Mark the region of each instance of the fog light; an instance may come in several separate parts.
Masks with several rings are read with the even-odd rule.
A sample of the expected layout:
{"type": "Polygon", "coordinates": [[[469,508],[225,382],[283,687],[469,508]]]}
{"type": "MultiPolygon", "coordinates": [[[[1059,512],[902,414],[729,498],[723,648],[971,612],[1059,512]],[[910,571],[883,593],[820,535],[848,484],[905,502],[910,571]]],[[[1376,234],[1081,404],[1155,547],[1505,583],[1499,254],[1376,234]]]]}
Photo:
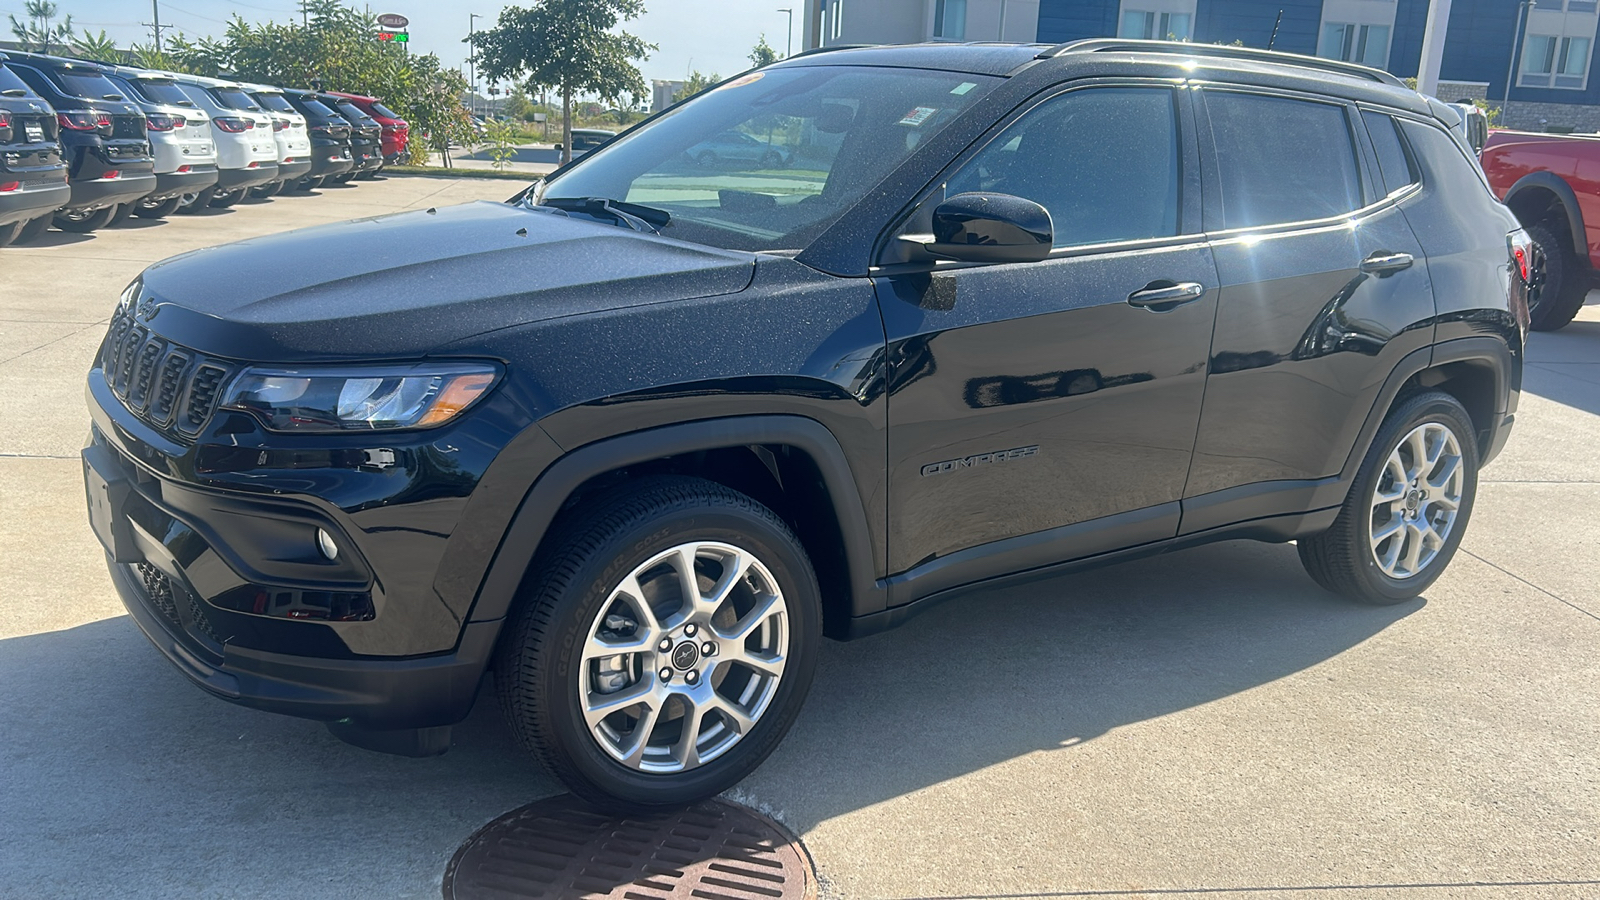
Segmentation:
{"type": "Polygon", "coordinates": [[[330,534],[323,529],[319,528],[317,532],[317,544],[322,554],[330,561],[338,559],[338,548],[330,534]]]}

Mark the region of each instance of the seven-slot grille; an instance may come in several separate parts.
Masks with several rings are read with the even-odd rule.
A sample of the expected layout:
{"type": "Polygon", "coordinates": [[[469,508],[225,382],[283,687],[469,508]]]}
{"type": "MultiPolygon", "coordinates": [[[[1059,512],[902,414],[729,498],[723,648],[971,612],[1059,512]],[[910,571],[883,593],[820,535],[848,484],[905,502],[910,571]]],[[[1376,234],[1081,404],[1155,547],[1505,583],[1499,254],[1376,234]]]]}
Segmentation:
{"type": "Polygon", "coordinates": [[[224,381],[233,370],[226,362],[208,357],[166,340],[135,321],[131,310],[122,310],[114,317],[102,351],[101,364],[107,382],[126,407],[145,421],[163,430],[191,436],[197,433],[209,418],[219,400],[224,381]]]}

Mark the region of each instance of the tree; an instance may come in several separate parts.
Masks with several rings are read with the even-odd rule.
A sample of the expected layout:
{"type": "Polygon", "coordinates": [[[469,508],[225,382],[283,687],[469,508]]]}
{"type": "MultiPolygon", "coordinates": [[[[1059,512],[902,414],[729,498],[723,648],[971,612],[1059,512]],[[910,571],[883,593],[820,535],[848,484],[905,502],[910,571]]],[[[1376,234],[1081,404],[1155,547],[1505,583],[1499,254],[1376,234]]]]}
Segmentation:
{"type": "Polygon", "coordinates": [[[682,102],[720,82],[722,78],[717,72],[707,76],[696,70],[684,81],[683,87],[674,97],[674,104],[682,102]]]}
{"type": "Polygon", "coordinates": [[[53,45],[66,45],[72,41],[73,32],[71,16],[65,16],[58,25],[54,20],[59,10],[56,4],[47,0],[28,0],[24,4],[24,21],[20,21],[13,15],[8,14],[12,33],[25,50],[49,54],[53,45]]]}
{"type": "Polygon", "coordinates": [[[97,36],[85,30],[72,40],[71,49],[73,54],[80,58],[121,65],[124,61],[124,55],[117,47],[115,41],[102,29],[97,36]]]}
{"type": "Polygon", "coordinates": [[[517,121],[525,121],[532,111],[533,106],[529,99],[525,90],[519,85],[513,85],[509,90],[502,107],[503,113],[517,121]]]}
{"type": "Polygon", "coordinates": [[[141,68],[171,72],[180,72],[185,71],[178,61],[164,51],[156,51],[153,46],[147,45],[133,44],[129,50],[134,65],[141,68]]]}
{"type": "Polygon", "coordinates": [[[777,62],[780,57],[768,43],[763,33],[758,43],[749,54],[749,58],[754,66],[758,68],[777,62]]]}
{"type": "Polygon", "coordinates": [[[612,31],[618,24],[635,18],[644,12],[643,0],[536,0],[531,8],[509,7],[501,11],[495,27],[478,33],[472,38],[474,60],[480,73],[492,81],[509,80],[525,81],[531,89],[555,89],[562,102],[562,163],[571,160],[572,101],[576,95],[593,94],[614,104],[625,94],[640,96],[646,92],[644,80],[634,61],[643,61],[656,47],[629,33],[612,31]]]}

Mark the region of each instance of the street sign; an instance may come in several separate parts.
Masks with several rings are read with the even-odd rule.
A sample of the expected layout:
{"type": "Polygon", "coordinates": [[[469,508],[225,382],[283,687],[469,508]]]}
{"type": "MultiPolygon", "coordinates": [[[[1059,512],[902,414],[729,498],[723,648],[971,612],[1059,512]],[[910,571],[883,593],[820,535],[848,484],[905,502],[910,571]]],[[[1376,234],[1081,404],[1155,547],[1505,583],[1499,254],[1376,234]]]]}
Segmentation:
{"type": "Polygon", "coordinates": [[[390,29],[405,29],[409,24],[408,18],[400,14],[386,13],[378,16],[377,21],[380,26],[390,29]]]}
{"type": "Polygon", "coordinates": [[[404,32],[378,32],[377,39],[381,42],[387,42],[408,43],[409,39],[408,33],[404,32]]]}

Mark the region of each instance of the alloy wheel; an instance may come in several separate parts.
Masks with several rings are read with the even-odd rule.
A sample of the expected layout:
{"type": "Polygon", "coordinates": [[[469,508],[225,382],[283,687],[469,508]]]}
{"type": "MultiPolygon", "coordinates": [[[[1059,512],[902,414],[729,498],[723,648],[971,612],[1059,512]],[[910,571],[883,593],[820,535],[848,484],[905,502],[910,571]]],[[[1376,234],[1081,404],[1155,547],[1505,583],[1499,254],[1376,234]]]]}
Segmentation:
{"type": "Polygon", "coordinates": [[[719,757],[748,735],[769,707],[781,681],[789,651],[788,613],[783,593],[771,571],[749,551],[725,543],[695,542],[673,546],[640,564],[613,588],[588,630],[582,650],[577,688],[579,707],[590,735],[607,755],[629,768],[649,773],[671,774],[694,769],[719,757]]]}
{"type": "Polygon", "coordinates": [[[1371,505],[1370,544],[1374,560],[1386,576],[1400,581],[1423,572],[1437,557],[1454,528],[1462,500],[1465,478],[1461,448],[1454,431],[1439,422],[1425,422],[1408,432],[1391,452],[1374,488],[1371,505]]]}

